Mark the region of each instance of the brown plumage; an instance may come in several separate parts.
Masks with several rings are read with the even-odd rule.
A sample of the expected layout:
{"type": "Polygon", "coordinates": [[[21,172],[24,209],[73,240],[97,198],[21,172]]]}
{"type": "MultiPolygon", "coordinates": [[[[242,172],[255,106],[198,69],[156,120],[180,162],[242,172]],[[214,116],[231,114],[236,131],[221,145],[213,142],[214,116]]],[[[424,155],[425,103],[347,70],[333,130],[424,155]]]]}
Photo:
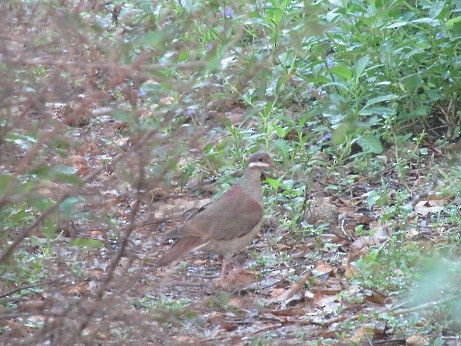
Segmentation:
{"type": "Polygon", "coordinates": [[[171,232],[167,237],[179,240],[155,263],[156,267],[164,266],[183,257],[192,251],[199,250],[224,256],[220,280],[224,279],[225,266],[228,260],[253,240],[260,228],[263,220],[263,196],[260,178],[263,171],[268,168],[275,166],[267,153],[259,152],[249,157],[248,166],[240,180],[226,191],[220,198],[209,205],[205,210],[191,218],[180,228],[171,232]]]}

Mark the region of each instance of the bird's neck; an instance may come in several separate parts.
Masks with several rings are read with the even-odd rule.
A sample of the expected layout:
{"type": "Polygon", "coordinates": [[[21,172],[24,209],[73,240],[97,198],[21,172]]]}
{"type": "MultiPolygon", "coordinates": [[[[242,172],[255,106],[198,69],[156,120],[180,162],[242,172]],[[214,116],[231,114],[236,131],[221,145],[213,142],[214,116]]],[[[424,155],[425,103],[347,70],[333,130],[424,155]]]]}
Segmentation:
{"type": "Polygon", "coordinates": [[[262,172],[258,169],[247,169],[244,173],[239,182],[240,185],[245,192],[252,197],[258,201],[262,201],[263,197],[260,178],[262,172]]]}

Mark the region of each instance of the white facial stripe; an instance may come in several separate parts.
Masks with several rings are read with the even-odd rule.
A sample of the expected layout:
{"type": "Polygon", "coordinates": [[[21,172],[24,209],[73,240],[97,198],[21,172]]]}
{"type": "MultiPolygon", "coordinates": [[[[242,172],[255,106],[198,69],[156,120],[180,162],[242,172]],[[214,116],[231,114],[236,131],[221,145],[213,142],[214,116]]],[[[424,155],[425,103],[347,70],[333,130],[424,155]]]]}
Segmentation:
{"type": "Polygon", "coordinates": [[[250,169],[252,167],[266,168],[270,167],[270,165],[264,162],[253,162],[249,164],[250,169]]]}

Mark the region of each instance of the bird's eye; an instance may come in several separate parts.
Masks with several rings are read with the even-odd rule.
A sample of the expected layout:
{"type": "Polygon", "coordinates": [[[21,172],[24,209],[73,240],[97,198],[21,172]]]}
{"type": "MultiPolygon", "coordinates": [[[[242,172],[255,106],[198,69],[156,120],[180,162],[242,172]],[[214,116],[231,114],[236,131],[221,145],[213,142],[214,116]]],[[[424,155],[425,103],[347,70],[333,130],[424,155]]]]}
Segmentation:
{"type": "Polygon", "coordinates": [[[263,160],[263,158],[261,157],[257,159],[259,160],[257,161],[262,162],[263,160]]]}

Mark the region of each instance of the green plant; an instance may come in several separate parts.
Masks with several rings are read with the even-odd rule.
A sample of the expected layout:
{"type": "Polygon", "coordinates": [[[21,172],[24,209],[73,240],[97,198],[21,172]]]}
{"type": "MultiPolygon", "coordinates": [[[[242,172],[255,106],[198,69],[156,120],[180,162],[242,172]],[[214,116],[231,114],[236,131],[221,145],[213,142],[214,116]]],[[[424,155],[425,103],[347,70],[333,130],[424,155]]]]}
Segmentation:
{"type": "Polygon", "coordinates": [[[370,288],[375,288],[380,291],[391,292],[400,292],[411,282],[413,269],[417,266],[421,250],[416,243],[408,243],[398,239],[398,237],[393,237],[383,246],[371,249],[369,253],[358,260],[355,266],[357,270],[354,276],[354,281],[363,287],[370,288]]]}
{"type": "Polygon", "coordinates": [[[188,299],[183,298],[179,299],[174,299],[163,296],[156,297],[148,296],[144,296],[133,304],[135,308],[147,311],[151,314],[153,314],[158,322],[166,326],[173,323],[187,323],[194,322],[197,318],[197,314],[192,310],[189,307],[191,303],[188,299]]]}

